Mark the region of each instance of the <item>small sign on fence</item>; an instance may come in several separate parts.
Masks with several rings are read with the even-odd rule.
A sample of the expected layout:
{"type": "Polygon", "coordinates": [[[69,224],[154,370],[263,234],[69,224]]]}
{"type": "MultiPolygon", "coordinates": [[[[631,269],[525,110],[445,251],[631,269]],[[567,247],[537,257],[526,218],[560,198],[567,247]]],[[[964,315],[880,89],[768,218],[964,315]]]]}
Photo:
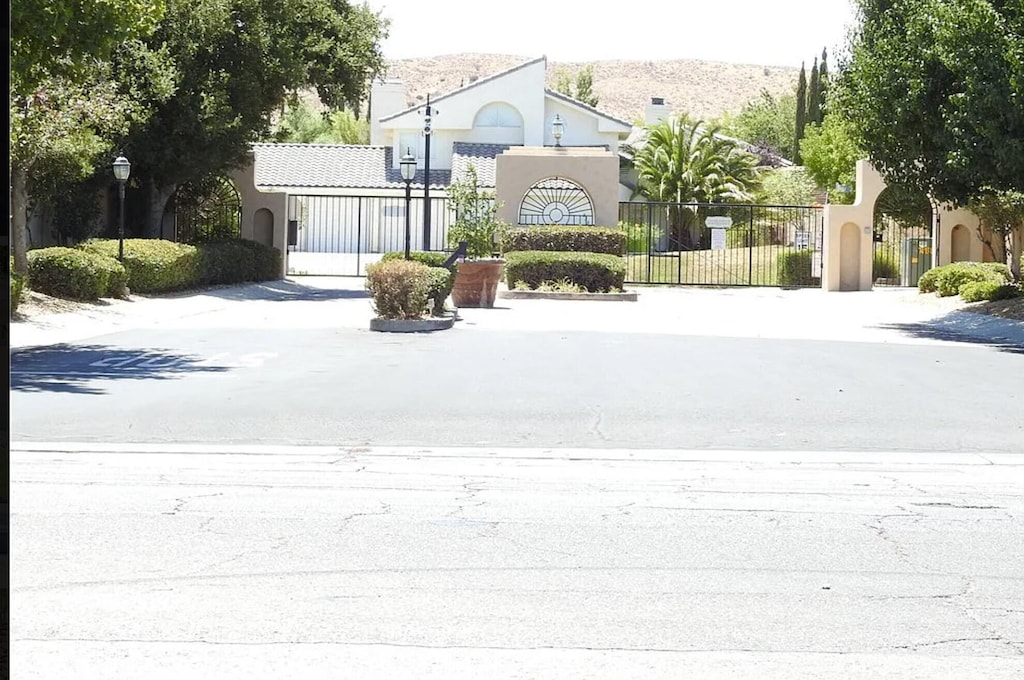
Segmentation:
{"type": "Polygon", "coordinates": [[[706,226],[712,230],[729,228],[732,224],[732,218],[727,216],[710,216],[706,218],[706,226]]]}
{"type": "Polygon", "coordinates": [[[711,228],[711,250],[726,250],[726,229],[722,228],[711,228]]]}
{"type": "Polygon", "coordinates": [[[795,232],[794,247],[799,250],[805,250],[809,248],[809,232],[805,230],[798,230],[795,232]]]}

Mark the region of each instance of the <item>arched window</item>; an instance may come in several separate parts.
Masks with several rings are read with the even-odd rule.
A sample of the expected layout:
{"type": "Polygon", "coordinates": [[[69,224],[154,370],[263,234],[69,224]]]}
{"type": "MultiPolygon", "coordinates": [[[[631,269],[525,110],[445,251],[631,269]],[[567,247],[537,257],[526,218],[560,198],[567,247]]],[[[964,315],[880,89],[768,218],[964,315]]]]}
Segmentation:
{"type": "Polygon", "coordinates": [[[518,220],[519,225],[546,225],[551,224],[585,226],[592,226],[594,222],[594,214],[592,201],[584,189],[572,181],[563,178],[551,177],[534,184],[525,194],[520,205],[518,220]]]}
{"type": "Polygon", "coordinates": [[[474,121],[474,128],[484,127],[489,128],[516,128],[521,129],[523,125],[523,118],[516,108],[506,103],[496,102],[485,106],[478,111],[474,121]]]}

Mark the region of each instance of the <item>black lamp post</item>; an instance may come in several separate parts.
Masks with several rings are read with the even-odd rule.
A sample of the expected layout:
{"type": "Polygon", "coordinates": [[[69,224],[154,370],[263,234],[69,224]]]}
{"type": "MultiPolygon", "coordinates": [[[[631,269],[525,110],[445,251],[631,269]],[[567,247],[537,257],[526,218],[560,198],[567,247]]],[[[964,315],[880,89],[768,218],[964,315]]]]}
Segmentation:
{"type": "Polygon", "coordinates": [[[424,113],[424,125],[423,129],[424,141],[424,203],[423,236],[424,250],[430,250],[431,236],[430,171],[432,124],[432,116],[438,112],[430,104],[430,97],[428,93],[424,113]]]}
{"type": "Polygon", "coordinates": [[[558,114],[555,115],[552,125],[552,134],[555,140],[555,146],[560,148],[560,141],[564,133],[564,123],[558,114]]]}
{"type": "Polygon", "coordinates": [[[416,159],[407,149],[407,153],[400,160],[401,177],[405,183],[405,259],[410,260],[410,232],[411,218],[410,214],[411,198],[411,184],[416,172],[416,159]]]}
{"type": "Polygon", "coordinates": [[[125,184],[130,175],[131,163],[123,156],[119,156],[114,161],[112,166],[114,175],[118,183],[119,189],[119,242],[118,259],[123,262],[124,254],[124,232],[125,210],[125,184]]]}

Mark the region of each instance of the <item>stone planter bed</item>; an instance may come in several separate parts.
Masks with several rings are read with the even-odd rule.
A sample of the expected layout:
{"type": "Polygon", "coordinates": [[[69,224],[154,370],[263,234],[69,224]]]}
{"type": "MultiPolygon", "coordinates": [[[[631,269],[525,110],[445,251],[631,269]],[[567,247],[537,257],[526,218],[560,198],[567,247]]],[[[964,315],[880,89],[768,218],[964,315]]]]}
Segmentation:
{"type": "Polygon", "coordinates": [[[370,322],[370,331],[405,333],[417,333],[430,332],[449,329],[453,327],[456,317],[452,315],[451,316],[417,319],[391,319],[373,318],[370,322]]]}

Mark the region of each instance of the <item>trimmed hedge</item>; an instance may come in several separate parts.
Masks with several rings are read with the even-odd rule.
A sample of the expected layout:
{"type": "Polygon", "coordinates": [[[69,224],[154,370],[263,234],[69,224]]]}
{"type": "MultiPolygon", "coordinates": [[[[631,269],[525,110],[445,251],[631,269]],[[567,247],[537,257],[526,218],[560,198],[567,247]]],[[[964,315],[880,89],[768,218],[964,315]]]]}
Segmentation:
{"type": "MultiPolygon", "coordinates": [[[[446,252],[430,251],[410,251],[410,261],[424,264],[431,268],[428,292],[428,298],[433,304],[432,314],[437,315],[443,313],[446,302],[452,291],[457,270],[457,262],[446,268],[443,265],[450,255],[446,252]]],[[[382,257],[382,261],[404,261],[404,251],[385,253],[382,257]]]]}
{"type": "MultiPolygon", "coordinates": [[[[155,239],[126,239],[124,243],[124,265],[128,273],[128,285],[133,292],[142,293],[173,291],[196,286],[201,280],[203,269],[202,255],[196,246],[155,239]]],[[[79,245],[78,249],[117,258],[118,241],[114,239],[92,239],[79,245]]]]}
{"type": "Polygon", "coordinates": [[[244,246],[240,240],[230,240],[228,241],[213,241],[197,244],[201,257],[202,264],[199,282],[206,285],[221,284],[234,284],[255,280],[255,253],[251,249],[244,246]]]}
{"type": "Polygon", "coordinates": [[[431,267],[419,262],[402,260],[382,261],[366,266],[367,275],[366,286],[372,297],[374,309],[380,319],[419,319],[426,313],[429,289],[431,284],[431,267]]]}
{"type": "Polygon", "coordinates": [[[954,296],[960,294],[962,287],[967,283],[990,281],[1002,285],[1010,282],[1010,276],[1008,268],[1004,264],[996,263],[957,262],[937,268],[939,272],[935,281],[936,292],[941,297],[954,296]]]}
{"type": "Polygon", "coordinates": [[[784,251],[778,255],[776,263],[777,269],[777,285],[782,286],[807,286],[820,285],[820,278],[812,276],[812,259],[814,254],[811,250],[784,251]]]}
{"type": "Polygon", "coordinates": [[[15,271],[14,257],[10,257],[10,264],[9,274],[10,282],[10,312],[13,316],[23,297],[26,281],[24,277],[15,271]]]}
{"type": "Polygon", "coordinates": [[[505,273],[508,287],[513,290],[518,282],[523,282],[533,290],[546,283],[565,281],[579,286],[589,292],[609,292],[613,290],[622,290],[626,273],[626,263],[623,257],[605,253],[553,251],[515,251],[506,253],[505,273]]]}
{"type": "Polygon", "coordinates": [[[67,247],[52,247],[29,251],[29,276],[34,290],[55,297],[83,300],[95,300],[105,296],[126,294],[126,276],[124,268],[117,260],[100,254],[67,247]]]}
{"type": "Polygon", "coordinates": [[[568,251],[618,255],[626,255],[628,235],[625,230],[617,228],[567,226],[552,225],[551,226],[517,227],[507,230],[503,236],[501,244],[503,253],[526,251],[568,251]]]}
{"type": "Polygon", "coordinates": [[[251,251],[253,256],[254,268],[251,280],[256,281],[265,281],[278,280],[282,278],[282,254],[280,250],[274,247],[264,245],[255,241],[241,239],[234,242],[251,251]]]}
{"type": "Polygon", "coordinates": [[[1021,289],[1017,286],[992,280],[968,282],[960,288],[960,296],[964,301],[969,302],[1003,300],[1016,298],[1021,296],[1021,289]]]}

